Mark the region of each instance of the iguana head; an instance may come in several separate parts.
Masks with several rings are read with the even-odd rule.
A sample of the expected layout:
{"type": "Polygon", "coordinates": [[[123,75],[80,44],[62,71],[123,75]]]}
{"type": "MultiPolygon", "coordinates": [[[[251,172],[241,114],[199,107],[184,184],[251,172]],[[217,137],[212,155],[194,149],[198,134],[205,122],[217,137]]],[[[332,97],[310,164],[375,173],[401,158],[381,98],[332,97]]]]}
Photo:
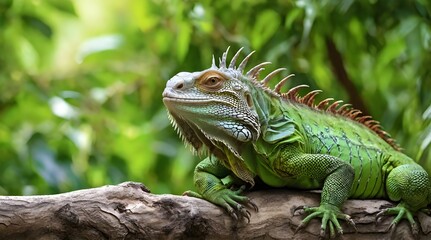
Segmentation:
{"type": "Polygon", "coordinates": [[[209,69],[198,72],[181,72],[177,74],[169,80],[163,93],[163,101],[167,108],[173,124],[186,142],[190,144],[199,152],[205,146],[212,153],[219,151],[226,147],[239,157],[239,148],[243,143],[253,141],[259,137],[260,127],[258,116],[254,108],[249,86],[246,82],[247,80],[242,73],[248,58],[247,58],[236,68],[235,61],[239,54],[239,52],[234,56],[228,67],[226,63],[227,50],[220,61],[219,67],[215,65],[214,59],[212,65],[209,69]]]}

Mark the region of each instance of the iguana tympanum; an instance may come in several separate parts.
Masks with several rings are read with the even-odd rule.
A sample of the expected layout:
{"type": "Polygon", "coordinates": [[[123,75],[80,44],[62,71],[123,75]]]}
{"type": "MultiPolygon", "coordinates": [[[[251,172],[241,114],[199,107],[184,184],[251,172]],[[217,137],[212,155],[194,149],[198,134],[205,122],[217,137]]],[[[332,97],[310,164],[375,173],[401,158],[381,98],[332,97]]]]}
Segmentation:
{"type": "Polygon", "coordinates": [[[194,182],[198,192],[187,191],[187,195],[205,199],[224,208],[235,218],[242,217],[249,219],[250,215],[243,205],[255,205],[246,197],[241,195],[245,185],[253,186],[257,177],[267,185],[274,187],[290,187],[300,189],[322,189],[320,207],[302,207],[303,212],[310,214],[304,218],[299,228],[303,227],[312,219],[317,217],[322,218],[321,235],[326,235],[327,229],[331,237],[342,232],[338,219],[342,219],[354,227],[354,221],[339,209],[347,198],[371,199],[383,197],[400,203],[397,206],[383,210],[378,216],[390,214],[396,215],[390,227],[394,227],[403,217],[410,222],[413,233],[418,233],[418,227],[413,218],[414,213],[425,208],[431,201],[431,184],[427,172],[410,158],[401,152],[392,138],[381,129],[379,123],[347,104],[339,106],[341,101],[336,101],[331,104],[332,99],[326,99],[318,103],[313,102],[320,90],[311,91],[302,97],[297,94],[298,90],[306,85],[297,86],[284,93],[280,91],[290,76],[283,79],[271,90],[267,84],[282,68],[270,73],[260,81],[259,74],[269,62],[263,62],[244,73],[245,66],[253,52],[246,56],[237,67],[236,61],[242,49],[234,55],[229,65],[226,64],[229,47],[220,60],[219,67],[214,61],[209,69],[198,72],[180,72],[169,80],[163,93],[163,100],[168,110],[173,125],[178,131],[180,136],[198,152],[208,153],[209,156],[197,165],[194,174],[194,182]],[[241,188],[233,190],[231,185],[240,183],[241,188]]]}

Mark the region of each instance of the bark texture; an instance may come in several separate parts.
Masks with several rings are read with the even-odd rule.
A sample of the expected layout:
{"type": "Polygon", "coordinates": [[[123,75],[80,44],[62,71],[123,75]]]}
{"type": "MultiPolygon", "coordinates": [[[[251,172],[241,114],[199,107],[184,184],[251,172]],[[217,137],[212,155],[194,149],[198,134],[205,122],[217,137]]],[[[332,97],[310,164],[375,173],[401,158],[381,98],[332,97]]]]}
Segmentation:
{"type": "MultiPolygon", "coordinates": [[[[321,194],[314,192],[283,190],[262,190],[246,194],[259,206],[259,212],[252,212],[250,223],[243,221],[234,221],[220,208],[200,199],[166,194],[160,195],[151,194],[145,186],[139,183],[127,182],[119,185],[95,188],[54,195],[32,196],[0,196],[0,239],[148,239],[317,239],[320,231],[320,221],[312,220],[306,228],[294,233],[304,216],[294,213],[295,208],[302,205],[313,206],[318,205],[321,194]]],[[[394,231],[386,231],[393,217],[385,217],[380,224],[375,224],[375,214],[381,210],[394,204],[383,200],[348,200],[343,209],[346,213],[351,215],[357,226],[357,233],[343,221],[344,234],[340,239],[413,239],[408,222],[403,219],[394,231]]],[[[419,212],[417,220],[419,224],[420,234],[416,239],[431,239],[431,217],[419,212]]]]}

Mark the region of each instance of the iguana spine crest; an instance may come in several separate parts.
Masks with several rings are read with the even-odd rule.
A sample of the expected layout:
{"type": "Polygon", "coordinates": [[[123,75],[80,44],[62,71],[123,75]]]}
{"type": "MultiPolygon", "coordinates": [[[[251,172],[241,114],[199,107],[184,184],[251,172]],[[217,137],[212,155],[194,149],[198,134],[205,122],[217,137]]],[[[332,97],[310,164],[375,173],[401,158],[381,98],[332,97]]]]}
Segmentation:
{"type": "MultiPolygon", "coordinates": [[[[322,111],[340,116],[343,116],[361,124],[373,131],[381,138],[397,151],[401,151],[401,149],[394,139],[385,131],[381,127],[380,123],[372,118],[371,116],[363,115],[361,111],[352,107],[351,104],[345,104],[338,106],[344,101],[338,100],[328,104],[335,99],[332,98],[327,98],[315,104],[315,98],[322,90],[313,90],[301,97],[297,92],[302,88],[310,87],[307,85],[299,85],[290,89],[285,93],[281,93],[281,89],[294,74],[291,74],[279,81],[273,89],[268,88],[269,81],[274,78],[277,74],[287,69],[284,68],[279,68],[269,73],[260,81],[258,80],[260,72],[264,70],[264,66],[271,64],[271,62],[263,62],[251,68],[246,74],[246,75],[253,84],[261,88],[272,96],[281,98],[288,101],[305,105],[315,110],[322,111]]],[[[239,65],[237,69],[235,66],[236,62],[243,48],[241,48],[236,52],[228,67],[227,64],[227,57],[230,47],[228,47],[219,60],[219,67],[217,67],[213,56],[212,68],[217,69],[229,69],[234,71],[238,71],[242,74],[250,57],[254,54],[254,51],[248,54],[239,65]]]]}

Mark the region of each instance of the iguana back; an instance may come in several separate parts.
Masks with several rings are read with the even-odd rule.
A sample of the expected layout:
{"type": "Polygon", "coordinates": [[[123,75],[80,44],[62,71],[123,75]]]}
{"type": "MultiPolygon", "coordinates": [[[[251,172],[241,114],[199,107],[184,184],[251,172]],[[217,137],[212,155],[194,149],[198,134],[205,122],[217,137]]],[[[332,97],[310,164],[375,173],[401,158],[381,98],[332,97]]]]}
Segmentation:
{"type": "MultiPolygon", "coordinates": [[[[294,107],[290,106],[294,103],[285,102],[283,108],[287,115],[298,120],[297,129],[304,137],[304,147],[308,153],[319,154],[326,154],[334,156],[350,164],[353,168],[355,172],[355,177],[349,197],[366,199],[373,198],[382,198],[387,197],[385,190],[385,183],[388,173],[383,171],[384,166],[387,168],[392,156],[398,159],[396,165],[410,163],[414,164],[413,160],[399,151],[399,150],[392,140],[389,144],[375,132],[366,125],[336,112],[337,108],[334,108],[334,112],[320,110],[301,105],[294,107]]],[[[374,121],[367,117],[367,121],[374,121]]]]}

